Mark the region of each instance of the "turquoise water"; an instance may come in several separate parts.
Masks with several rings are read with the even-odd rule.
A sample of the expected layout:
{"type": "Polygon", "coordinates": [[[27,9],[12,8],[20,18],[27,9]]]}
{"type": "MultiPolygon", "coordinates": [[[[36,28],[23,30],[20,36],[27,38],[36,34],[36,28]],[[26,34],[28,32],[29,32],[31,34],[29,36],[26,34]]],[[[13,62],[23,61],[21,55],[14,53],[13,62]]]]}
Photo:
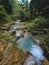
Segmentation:
{"type": "Polygon", "coordinates": [[[13,25],[13,29],[15,29],[20,28],[22,24],[16,23],[17,24],[13,25]]]}
{"type": "Polygon", "coordinates": [[[25,37],[18,40],[18,46],[23,49],[26,50],[30,49],[31,46],[35,44],[34,40],[30,37],[25,37]]]}

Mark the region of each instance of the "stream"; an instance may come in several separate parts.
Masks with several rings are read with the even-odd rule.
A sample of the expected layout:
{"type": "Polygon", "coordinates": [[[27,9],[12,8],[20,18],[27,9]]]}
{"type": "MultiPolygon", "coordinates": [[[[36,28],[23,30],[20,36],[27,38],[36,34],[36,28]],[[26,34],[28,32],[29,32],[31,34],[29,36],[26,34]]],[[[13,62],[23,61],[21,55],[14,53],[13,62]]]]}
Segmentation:
{"type": "MultiPolygon", "coordinates": [[[[32,61],[31,61],[24,65],[35,65],[35,62],[37,62],[37,65],[42,65],[42,62],[45,58],[43,54],[44,53],[41,47],[35,43],[35,42],[30,35],[30,34],[26,29],[25,32],[23,32],[24,30],[22,32],[21,28],[23,28],[21,24],[19,23],[17,23],[11,27],[9,31],[10,32],[11,32],[15,31],[16,33],[16,37],[20,37],[17,41],[18,44],[17,45],[18,47],[24,50],[25,50],[29,51],[32,55],[34,57],[31,57],[32,61]],[[23,38],[22,36],[23,34],[23,38]],[[19,30],[19,28],[20,28],[20,29],[19,30]]],[[[29,58],[24,62],[27,62],[30,58],[29,58]]]]}

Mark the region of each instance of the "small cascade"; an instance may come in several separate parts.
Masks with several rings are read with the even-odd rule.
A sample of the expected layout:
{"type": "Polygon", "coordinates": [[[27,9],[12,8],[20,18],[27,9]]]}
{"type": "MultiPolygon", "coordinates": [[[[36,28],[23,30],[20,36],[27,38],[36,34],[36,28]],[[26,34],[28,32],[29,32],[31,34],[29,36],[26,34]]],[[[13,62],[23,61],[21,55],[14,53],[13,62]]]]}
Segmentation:
{"type": "Polygon", "coordinates": [[[31,54],[32,53],[36,58],[37,56],[37,59],[42,60],[44,59],[43,52],[43,50],[39,47],[41,46],[33,45],[32,46],[29,50],[31,54]]]}
{"type": "Polygon", "coordinates": [[[26,65],[34,65],[36,61],[37,63],[37,65],[41,65],[42,62],[45,58],[43,54],[44,53],[41,47],[36,44],[35,43],[31,37],[30,36],[28,32],[27,31],[24,35],[24,38],[20,38],[17,42],[18,42],[18,46],[23,49],[26,50],[27,50],[37,59],[32,61],[31,63],[31,61],[26,65]]]}
{"type": "Polygon", "coordinates": [[[41,65],[41,63],[45,58],[43,54],[43,51],[41,47],[35,44],[36,45],[32,45],[32,46],[29,50],[30,53],[35,57],[36,57],[36,58],[38,65],[41,65]]]}
{"type": "Polygon", "coordinates": [[[18,23],[20,22],[15,23],[17,24],[11,26],[9,32],[17,31],[15,30],[18,29],[23,25],[18,23]]]}

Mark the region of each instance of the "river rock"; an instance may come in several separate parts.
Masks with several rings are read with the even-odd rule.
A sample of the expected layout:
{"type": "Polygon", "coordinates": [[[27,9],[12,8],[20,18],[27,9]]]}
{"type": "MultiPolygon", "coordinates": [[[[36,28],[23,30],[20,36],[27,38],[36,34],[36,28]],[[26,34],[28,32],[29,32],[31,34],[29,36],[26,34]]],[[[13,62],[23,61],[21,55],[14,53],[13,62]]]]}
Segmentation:
{"type": "Polygon", "coordinates": [[[37,62],[34,56],[29,56],[25,61],[23,65],[37,65],[37,62]]]}

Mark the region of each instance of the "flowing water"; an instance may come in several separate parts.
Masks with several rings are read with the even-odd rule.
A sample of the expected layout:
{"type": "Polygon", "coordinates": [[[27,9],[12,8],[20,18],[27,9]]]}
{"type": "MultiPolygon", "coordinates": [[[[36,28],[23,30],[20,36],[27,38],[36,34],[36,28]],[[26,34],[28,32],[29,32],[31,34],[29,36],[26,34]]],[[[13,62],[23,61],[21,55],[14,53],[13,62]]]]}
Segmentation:
{"type": "MultiPolygon", "coordinates": [[[[18,42],[18,46],[23,49],[26,50],[28,50],[35,58],[36,56],[36,60],[38,64],[39,65],[41,65],[41,63],[45,58],[43,54],[43,51],[41,47],[36,44],[35,43],[33,39],[29,36],[28,32],[27,31],[24,35],[24,38],[20,38],[17,42],[18,42]]],[[[35,60],[33,61],[28,64],[29,65],[34,65],[35,60]]]]}
{"type": "MultiPolygon", "coordinates": [[[[24,35],[24,37],[22,37],[16,42],[19,44],[17,44],[20,49],[21,47],[21,49],[29,51],[36,59],[38,65],[43,65],[41,63],[45,58],[43,54],[43,51],[41,47],[37,45],[29,34],[29,32],[25,32],[24,35]]],[[[19,36],[23,33],[21,31],[17,31],[16,29],[16,36],[19,36]]],[[[34,65],[35,61],[34,59],[32,62],[28,62],[28,64],[26,65],[34,65]]],[[[18,26],[16,24],[15,27],[12,29],[19,28],[21,26],[16,27],[18,26]]]]}
{"type": "Polygon", "coordinates": [[[11,32],[15,31],[15,29],[19,28],[23,25],[18,23],[20,22],[16,23],[16,24],[11,26],[9,32],[11,32]]]}

